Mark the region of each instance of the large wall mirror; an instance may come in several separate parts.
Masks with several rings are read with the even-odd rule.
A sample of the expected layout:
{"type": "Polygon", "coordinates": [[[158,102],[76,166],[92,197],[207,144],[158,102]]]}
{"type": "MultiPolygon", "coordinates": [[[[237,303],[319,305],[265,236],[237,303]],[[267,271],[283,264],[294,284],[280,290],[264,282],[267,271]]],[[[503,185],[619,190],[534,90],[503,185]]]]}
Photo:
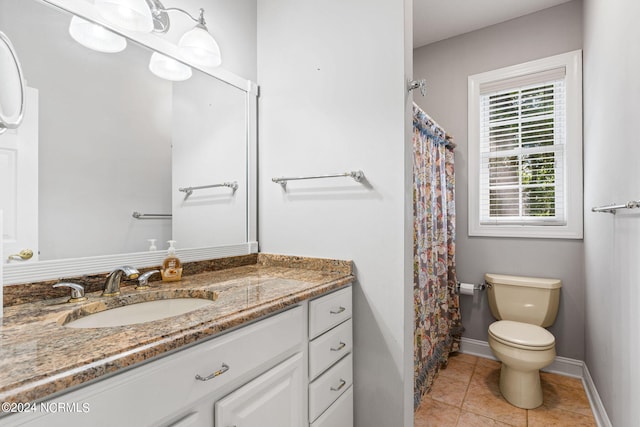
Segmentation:
{"type": "Polygon", "coordinates": [[[187,261],[255,251],[255,169],[256,86],[233,75],[231,79],[218,78],[194,68],[190,79],[178,82],[161,79],[148,70],[152,50],[128,38],[126,49],[117,53],[100,53],[79,44],[68,33],[73,14],[40,0],[0,0],[0,28],[11,40],[19,56],[26,85],[26,108],[22,127],[0,134],[0,166],[3,182],[0,192],[0,207],[4,212],[5,284],[88,272],[92,269],[110,268],[123,262],[152,265],[164,257],[167,240],[176,240],[187,261]],[[34,255],[30,260],[13,255],[32,248],[34,255]],[[179,191],[189,187],[201,187],[190,192],[179,191]]]}

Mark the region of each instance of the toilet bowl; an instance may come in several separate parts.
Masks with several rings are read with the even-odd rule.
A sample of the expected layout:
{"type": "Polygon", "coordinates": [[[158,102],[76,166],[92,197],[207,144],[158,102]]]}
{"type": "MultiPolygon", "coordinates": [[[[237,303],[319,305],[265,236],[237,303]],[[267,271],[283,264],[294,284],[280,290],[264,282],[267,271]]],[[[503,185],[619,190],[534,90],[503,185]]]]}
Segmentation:
{"type": "Polygon", "coordinates": [[[543,395],[540,380],[539,370],[551,364],[556,356],[554,336],[542,327],[525,323],[505,320],[501,320],[491,324],[489,328],[489,345],[494,354],[502,363],[500,378],[500,389],[503,396],[508,402],[515,406],[526,409],[533,409],[543,404],[543,395]]]}

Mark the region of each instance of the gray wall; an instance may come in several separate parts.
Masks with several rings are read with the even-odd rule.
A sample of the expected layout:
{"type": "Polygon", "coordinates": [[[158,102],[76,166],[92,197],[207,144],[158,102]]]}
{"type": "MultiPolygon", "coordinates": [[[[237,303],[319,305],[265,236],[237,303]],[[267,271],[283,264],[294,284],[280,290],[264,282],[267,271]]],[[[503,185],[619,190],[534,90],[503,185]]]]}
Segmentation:
{"type": "Polygon", "coordinates": [[[586,0],[584,14],[584,93],[585,197],[586,307],[586,363],[612,424],[617,427],[637,426],[640,419],[640,344],[638,340],[640,324],[640,214],[636,211],[621,211],[616,215],[589,212],[591,207],[615,202],[623,202],[640,197],[640,168],[638,168],[640,123],[638,119],[640,92],[638,73],[640,69],[640,51],[636,43],[640,38],[640,28],[637,19],[640,14],[640,4],[634,0],[586,0]]]}
{"type": "MultiPolygon", "coordinates": [[[[469,237],[467,233],[468,208],[467,149],[467,76],[474,74],[582,48],[581,1],[573,1],[559,6],[419,48],[414,50],[414,78],[427,78],[429,92],[425,98],[414,94],[415,101],[454,137],[456,142],[456,177],[457,237],[456,258],[459,281],[481,283],[485,272],[558,278],[563,281],[560,310],[556,322],[550,329],[555,336],[558,355],[582,360],[584,356],[584,280],[583,241],[577,240],[469,237]]],[[[487,327],[493,320],[484,294],[477,296],[461,296],[462,319],[465,329],[464,337],[487,341],[487,327]]]]}
{"type": "Polygon", "coordinates": [[[406,10],[412,6],[408,0],[367,0],[310,2],[294,0],[271,0],[258,3],[258,82],[261,86],[260,108],[259,199],[259,238],[261,251],[354,260],[358,280],[354,287],[354,351],[355,425],[363,427],[412,426],[412,294],[411,247],[412,213],[405,192],[412,178],[407,146],[408,105],[405,88],[407,56],[411,56],[411,44],[407,42],[406,10]],[[274,177],[325,174],[358,169],[364,170],[368,182],[361,184],[345,178],[289,182],[286,192],[270,180],[274,177]]]}

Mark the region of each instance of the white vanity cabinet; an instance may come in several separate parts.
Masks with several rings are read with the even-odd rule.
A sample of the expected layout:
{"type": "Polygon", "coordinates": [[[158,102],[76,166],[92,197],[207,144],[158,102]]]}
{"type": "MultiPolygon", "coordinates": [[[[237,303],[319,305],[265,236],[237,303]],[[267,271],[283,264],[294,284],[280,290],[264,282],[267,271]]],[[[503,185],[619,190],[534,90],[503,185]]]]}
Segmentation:
{"type": "Polygon", "coordinates": [[[342,289],[309,302],[309,404],[308,419],[311,427],[353,427],[353,364],[351,352],[353,347],[352,318],[352,287],[342,289]]]}
{"type": "Polygon", "coordinates": [[[236,422],[236,426],[297,427],[306,423],[304,393],[307,386],[305,363],[307,339],[306,322],[307,307],[303,304],[296,307],[196,345],[62,395],[42,404],[56,413],[22,413],[0,418],[0,425],[15,426],[115,426],[214,426],[227,427],[235,425],[227,419],[246,416],[247,422],[236,422]],[[213,424],[217,409],[221,414],[213,424]]]}
{"type": "MultiPolygon", "coordinates": [[[[232,427],[353,427],[352,349],[353,343],[351,285],[339,290],[297,305],[281,313],[269,316],[224,334],[123,371],[104,379],[81,385],[75,389],[44,402],[36,404],[38,411],[0,417],[0,426],[37,426],[58,427],[91,426],[232,427]]],[[[117,356],[113,356],[111,363],[117,364],[117,356]]]]}

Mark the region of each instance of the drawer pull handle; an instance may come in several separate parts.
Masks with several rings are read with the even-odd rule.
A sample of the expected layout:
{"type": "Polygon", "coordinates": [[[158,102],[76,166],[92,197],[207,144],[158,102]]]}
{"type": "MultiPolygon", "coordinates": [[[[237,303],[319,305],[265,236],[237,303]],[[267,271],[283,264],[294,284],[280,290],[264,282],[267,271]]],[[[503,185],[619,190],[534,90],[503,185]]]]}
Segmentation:
{"type": "Polygon", "coordinates": [[[346,381],[342,379],[340,381],[340,385],[337,387],[330,387],[331,391],[338,391],[342,389],[346,384],[346,381]]]}
{"type": "Polygon", "coordinates": [[[345,307],[341,306],[336,310],[330,310],[330,313],[336,315],[334,314],[339,314],[345,311],[346,309],[345,307]]]}
{"type": "Polygon", "coordinates": [[[346,345],[344,342],[340,342],[338,346],[336,347],[331,347],[330,350],[333,351],[339,351],[343,349],[346,345]]]}
{"type": "Polygon", "coordinates": [[[221,369],[216,371],[210,375],[206,377],[203,377],[198,374],[195,377],[196,380],[205,381],[207,381],[219,376],[223,374],[229,370],[229,366],[224,363],[223,362],[221,369]]]}

